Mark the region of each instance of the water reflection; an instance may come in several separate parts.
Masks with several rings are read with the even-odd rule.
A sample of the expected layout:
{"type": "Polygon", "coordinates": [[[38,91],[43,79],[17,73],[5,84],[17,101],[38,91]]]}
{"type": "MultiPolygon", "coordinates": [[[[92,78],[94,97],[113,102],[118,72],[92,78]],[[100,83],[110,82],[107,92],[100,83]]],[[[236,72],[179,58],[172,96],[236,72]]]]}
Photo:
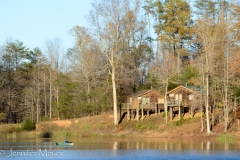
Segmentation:
{"type": "Polygon", "coordinates": [[[70,139],[76,144],[73,146],[58,146],[53,143],[65,140],[63,139],[0,139],[0,159],[7,160],[10,158],[18,160],[39,159],[65,159],[69,160],[90,159],[126,159],[136,159],[140,160],[151,159],[176,159],[174,160],[186,159],[239,159],[240,155],[238,142],[230,143],[220,143],[213,140],[187,139],[178,139],[156,138],[122,138],[124,139],[116,138],[82,138],[78,139],[70,139]]]}
{"type": "MultiPolygon", "coordinates": [[[[114,150],[118,149],[137,150],[155,149],[160,150],[239,150],[240,148],[240,147],[238,142],[230,143],[220,143],[215,141],[205,140],[191,139],[185,140],[179,139],[181,140],[175,139],[156,139],[152,138],[154,139],[149,139],[145,140],[141,139],[126,139],[120,140],[118,139],[112,142],[108,140],[108,143],[112,143],[112,149],[114,149],[114,150]]],[[[95,144],[101,143],[101,140],[97,140],[95,144]]],[[[107,147],[104,149],[111,149],[106,146],[108,145],[104,146],[107,147]]]]}
{"type": "Polygon", "coordinates": [[[121,138],[123,139],[117,138],[82,138],[78,139],[70,139],[76,144],[73,146],[55,146],[54,142],[64,141],[57,139],[4,139],[6,140],[1,139],[0,146],[0,150],[3,150],[11,148],[16,150],[19,149],[28,149],[37,150],[42,148],[46,148],[50,150],[60,150],[64,149],[77,150],[97,150],[101,149],[116,150],[147,150],[151,149],[158,150],[173,150],[177,151],[178,150],[206,150],[204,151],[211,150],[240,150],[239,141],[232,143],[220,143],[213,140],[188,139],[179,139],[157,138],[121,138]]]}

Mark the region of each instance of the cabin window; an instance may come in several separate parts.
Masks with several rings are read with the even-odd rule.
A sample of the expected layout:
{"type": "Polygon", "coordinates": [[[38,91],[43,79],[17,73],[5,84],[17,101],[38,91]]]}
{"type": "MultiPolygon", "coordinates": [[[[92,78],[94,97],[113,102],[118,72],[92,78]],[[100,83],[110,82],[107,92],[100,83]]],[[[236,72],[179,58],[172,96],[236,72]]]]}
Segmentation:
{"type": "Polygon", "coordinates": [[[182,94],[176,94],[175,96],[175,100],[182,100],[182,94]]]}
{"type": "Polygon", "coordinates": [[[142,98],[142,104],[149,104],[149,98],[142,98]]]}
{"type": "Polygon", "coordinates": [[[158,98],[158,102],[159,104],[163,104],[164,103],[164,99],[162,98],[158,98]]]}
{"type": "Polygon", "coordinates": [[[174,97],[174,94],[169,94],[169,97],[174,97]]]}
{"type": "Polygon", "coordinates": [[[192,100],[194,97],[194,95],[189,95],[189,100],[192,100]]]}
{"type": "Polygon", "coordinates": [[[132,98],[130,98],[130,103],[132,103],[132,98]]]}

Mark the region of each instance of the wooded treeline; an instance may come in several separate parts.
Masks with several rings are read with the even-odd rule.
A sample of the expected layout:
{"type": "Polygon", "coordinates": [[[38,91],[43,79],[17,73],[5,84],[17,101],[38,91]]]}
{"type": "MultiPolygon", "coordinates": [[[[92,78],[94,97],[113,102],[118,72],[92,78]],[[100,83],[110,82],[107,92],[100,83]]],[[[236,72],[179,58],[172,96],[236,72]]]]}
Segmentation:
{"type": "Polygon", "coordinates": [[[220,117],[226,122],[225,131],[227,129],[231,120],[231,110],[239,103],[238,98],[240,94],[239,80],[240,66],[240,52],[239,48],[240,32],[240,5],[237,1],[225,0],[197,0],[189,2],[185,0],[97,0],[92,3],[92,8],[87,17],[90,27],[76,26],[70,29],[70,33],[75,39],[75,45],[71,48],[64,50],[61,40],[56,38],[46,41],[45,47],[30,49],[19,40],[9,41],[1,45],[0,78],[1,85],[0,96],[0,120],[7,123],[22,122],[25,118],[29,118],[36,122],[51,119],[66,119],[98,114],[112,109],[114,113],[114,125],[118,124],[117,111],[119,103],[126,101],[126,96],[137,90],[148,89],[152,87],[165,94],[176,86],[188,84],[202,87],[203,98],[201,103],[206,109],[207,133],[211,131],[210,122],[211,117],[213,126],[215,122],[214,114],[220,117]]]}

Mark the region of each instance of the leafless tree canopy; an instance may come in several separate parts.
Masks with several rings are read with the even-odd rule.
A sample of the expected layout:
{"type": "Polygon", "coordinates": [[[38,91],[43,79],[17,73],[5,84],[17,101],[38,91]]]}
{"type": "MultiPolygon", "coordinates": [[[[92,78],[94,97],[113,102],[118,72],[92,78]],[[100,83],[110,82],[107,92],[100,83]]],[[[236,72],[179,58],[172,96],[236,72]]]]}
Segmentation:
{"type": "MultiPolygon", "coordinates": [[[[5,123],[15,123],[22,122],[26,117],[36,122],[52,119],[65,119],[99,114],[106,111],[113,111],[114,117],[114,124],[118,125],[118,114],[119,104],[126,101],[126,96],[136,91],[153,88],[164,94],[167,101],[168,91],[178,86],[187,84],[201,87],[201,94],[192,105],[194,112],[204,112],[202,123],[207,125],[207,133],[211,133],[211,128],[220,120],[224,120],[225,124],[224,131],[226,131],[234,119],[234,111],[239,102],[240,89],[239,85],[240,61],[239,42],[240,38],[240,5],[234,1],[212,0],[205,1],[197,0],[192,4],[185,0],[96,0],[92,2],[92,7],[87,16],[89,27],[76,25],[68,29],[75,43],[72,47],[67,49],[63,47],[62,39],[56,38],[47,41],[43,48],[30,49],[22,42],[18,40],[9,40],[0,46],[0,77],[1,87],[0,120],[5,123]]],[[[167,105],[165,109],[167,114],[167,105]]]]}

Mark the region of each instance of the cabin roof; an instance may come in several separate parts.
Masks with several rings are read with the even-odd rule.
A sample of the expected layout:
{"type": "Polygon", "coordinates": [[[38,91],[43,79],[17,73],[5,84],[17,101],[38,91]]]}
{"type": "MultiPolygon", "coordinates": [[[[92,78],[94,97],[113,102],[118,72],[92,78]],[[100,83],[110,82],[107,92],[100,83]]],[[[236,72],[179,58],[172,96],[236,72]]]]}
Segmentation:
{"type": "Polygon", "coordinates": [[[138,97],[150,92],[153,91],[157,92],[162,95],[161,93],[153,89],[149,89],[145,90],[142,90],[134,93],[126,97],[134,97],[138,96],[138,97]]]}
{"type": "Polygon", "coordinates": [[[183,86],[181,85],[169,91],[167,94],[169,94],[177,90],[182,88],[183,89],[187,90],[187,91],[199,94],[201,94],[201,87],[199,86],[183,86]]]}

